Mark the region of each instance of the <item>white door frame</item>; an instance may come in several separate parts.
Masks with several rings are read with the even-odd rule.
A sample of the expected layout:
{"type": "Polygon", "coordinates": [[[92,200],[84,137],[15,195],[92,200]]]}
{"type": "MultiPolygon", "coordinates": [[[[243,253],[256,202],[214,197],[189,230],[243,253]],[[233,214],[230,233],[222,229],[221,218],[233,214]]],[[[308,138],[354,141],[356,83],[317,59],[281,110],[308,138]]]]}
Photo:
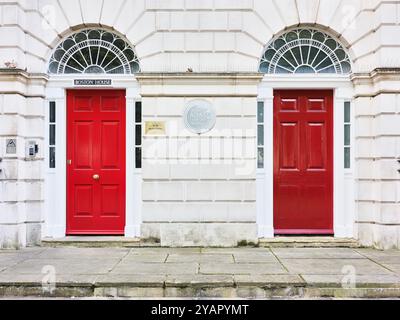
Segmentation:
{"type": "Polygon", "coordinates": [[[66,156],[67,142],[67,136],[66,132],[67,124],[67,110],[66,89],[126,89],[126,216],[125,237],[140,237],[141,215],[141,169],[135,169],[135,102],[140,100],[140,88],[136,79],[131,75],[73,75],[50,76],[46,89],[45,110],[46,117],[45,126],[46,147],[45,176],[45,221],[43,233],[43,237],[58,238],[66,237],[66,221],[67,217],[66,206],[66,184],[67,160],[66,156]],[[49,101],[56,101],[56,169],[49,169],[49,131],[48,127],[49,121],[49,101]],[[74,79],[112,79],[112,86],[90,87],[80,87],[74,86],[74,79]]]}
{"type": "Polygon", "coordinates": [[[334,235],[338,238],[344,238],[355,237],[355,205],[354,182],[354,156],[355,152],[354,133],[354,109],[352,101],[354,94],[353,86],[348,76],[326,75],[265,75],[259,87],[258,101],[264,101],[264,152],[265,158],[264,169],[257,169],[257,219],[259,238],[274,238],[273,216],[274,212],[273,174],[274,164],[273,156],[274,152],[273,142],[274,90],[281,89],[292,89],[296,90],[307,89],[334,89],[334,203],[334,235]],[[352,152],[351,169],[344,169],[344,101],[351,101],[352,119],[352,152]]]}

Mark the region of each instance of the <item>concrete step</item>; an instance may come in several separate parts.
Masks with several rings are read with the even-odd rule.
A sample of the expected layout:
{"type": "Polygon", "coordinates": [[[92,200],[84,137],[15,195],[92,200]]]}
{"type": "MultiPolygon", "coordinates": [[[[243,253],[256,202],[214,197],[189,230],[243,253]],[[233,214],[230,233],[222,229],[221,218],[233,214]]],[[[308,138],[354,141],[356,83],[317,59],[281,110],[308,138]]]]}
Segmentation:
{"type": "Polygon", "coordinates": [[[259,246],[261,247],[284,248],[348,248],[360,248],[362,247],[357,240],[350,238],[319,237],[277,237],[273,238],[266,238],[260,239],[259,246]]]}
{"type": "Polygon", "coordinates": [[[159,246],[159,244],[154,242],[144,242],[137,238],[131,238],[116,236],[67,236],[69,237],[57,238],[48,238],[42,239],[41,244],[42,247],[67,247],[90,248],[104,248],[123,247],[127,248],[136,247],[148,247],[159,246]]]}

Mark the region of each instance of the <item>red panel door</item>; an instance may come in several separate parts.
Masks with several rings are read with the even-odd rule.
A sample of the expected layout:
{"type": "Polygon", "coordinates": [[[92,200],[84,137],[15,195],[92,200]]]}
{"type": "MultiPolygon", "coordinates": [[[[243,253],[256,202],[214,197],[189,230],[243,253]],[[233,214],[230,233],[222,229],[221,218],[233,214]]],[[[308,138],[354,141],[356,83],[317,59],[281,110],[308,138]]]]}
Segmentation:
{"type": "Polygon", "coordinates": [[[125,224],[125,108],[125,90],[69,90],[67,94],[67,229],[67,235],[123,235],[125,224]]]}
{"type": "Polygon", "coordinates": [[[275,91],[274,106],[274,226],[276,234],[292,234],[329,235],[333,234],[333,91],[285,91],[275,91]]]}

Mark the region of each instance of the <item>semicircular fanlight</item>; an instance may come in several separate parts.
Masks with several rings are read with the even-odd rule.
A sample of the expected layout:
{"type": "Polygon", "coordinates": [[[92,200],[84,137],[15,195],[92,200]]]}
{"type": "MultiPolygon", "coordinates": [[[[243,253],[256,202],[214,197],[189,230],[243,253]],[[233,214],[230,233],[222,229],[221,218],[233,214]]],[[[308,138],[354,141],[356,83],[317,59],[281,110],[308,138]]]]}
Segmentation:
{"type": "Polygon", "coordinates": [[[97,74],[101,73],[110,74],[133,74],[140,71],[139,62],[131,46],[119,36],[114,33],[100,29],[86,29],[78,32],[70,36],[61,43],[58,46],[54,51],[49,64],[48,72],[51,74],[97,74]]]}
{"type": "Polygon", "coordinates": [[[329,35],[316,29],[306,28],[308,29],[299,28],[288,32],[274,39],[266,48],[262,56],[259,68],[259,72],[270,74],[297,74],[295,73],[337,74],[346,75],[351,73],[351,61],[343,46],[329,35]]]}

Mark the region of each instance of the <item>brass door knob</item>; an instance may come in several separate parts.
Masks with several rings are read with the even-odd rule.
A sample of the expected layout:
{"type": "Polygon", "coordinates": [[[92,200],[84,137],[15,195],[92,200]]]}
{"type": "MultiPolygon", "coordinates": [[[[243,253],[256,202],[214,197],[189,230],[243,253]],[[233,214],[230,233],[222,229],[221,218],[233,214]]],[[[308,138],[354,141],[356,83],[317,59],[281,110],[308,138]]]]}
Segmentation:
{"type": "Polygon", "coordinates": [[[97,174],[93,175],[93,177],[94,180],[99,180],[100,178],[101,177],[97,174]]]}

